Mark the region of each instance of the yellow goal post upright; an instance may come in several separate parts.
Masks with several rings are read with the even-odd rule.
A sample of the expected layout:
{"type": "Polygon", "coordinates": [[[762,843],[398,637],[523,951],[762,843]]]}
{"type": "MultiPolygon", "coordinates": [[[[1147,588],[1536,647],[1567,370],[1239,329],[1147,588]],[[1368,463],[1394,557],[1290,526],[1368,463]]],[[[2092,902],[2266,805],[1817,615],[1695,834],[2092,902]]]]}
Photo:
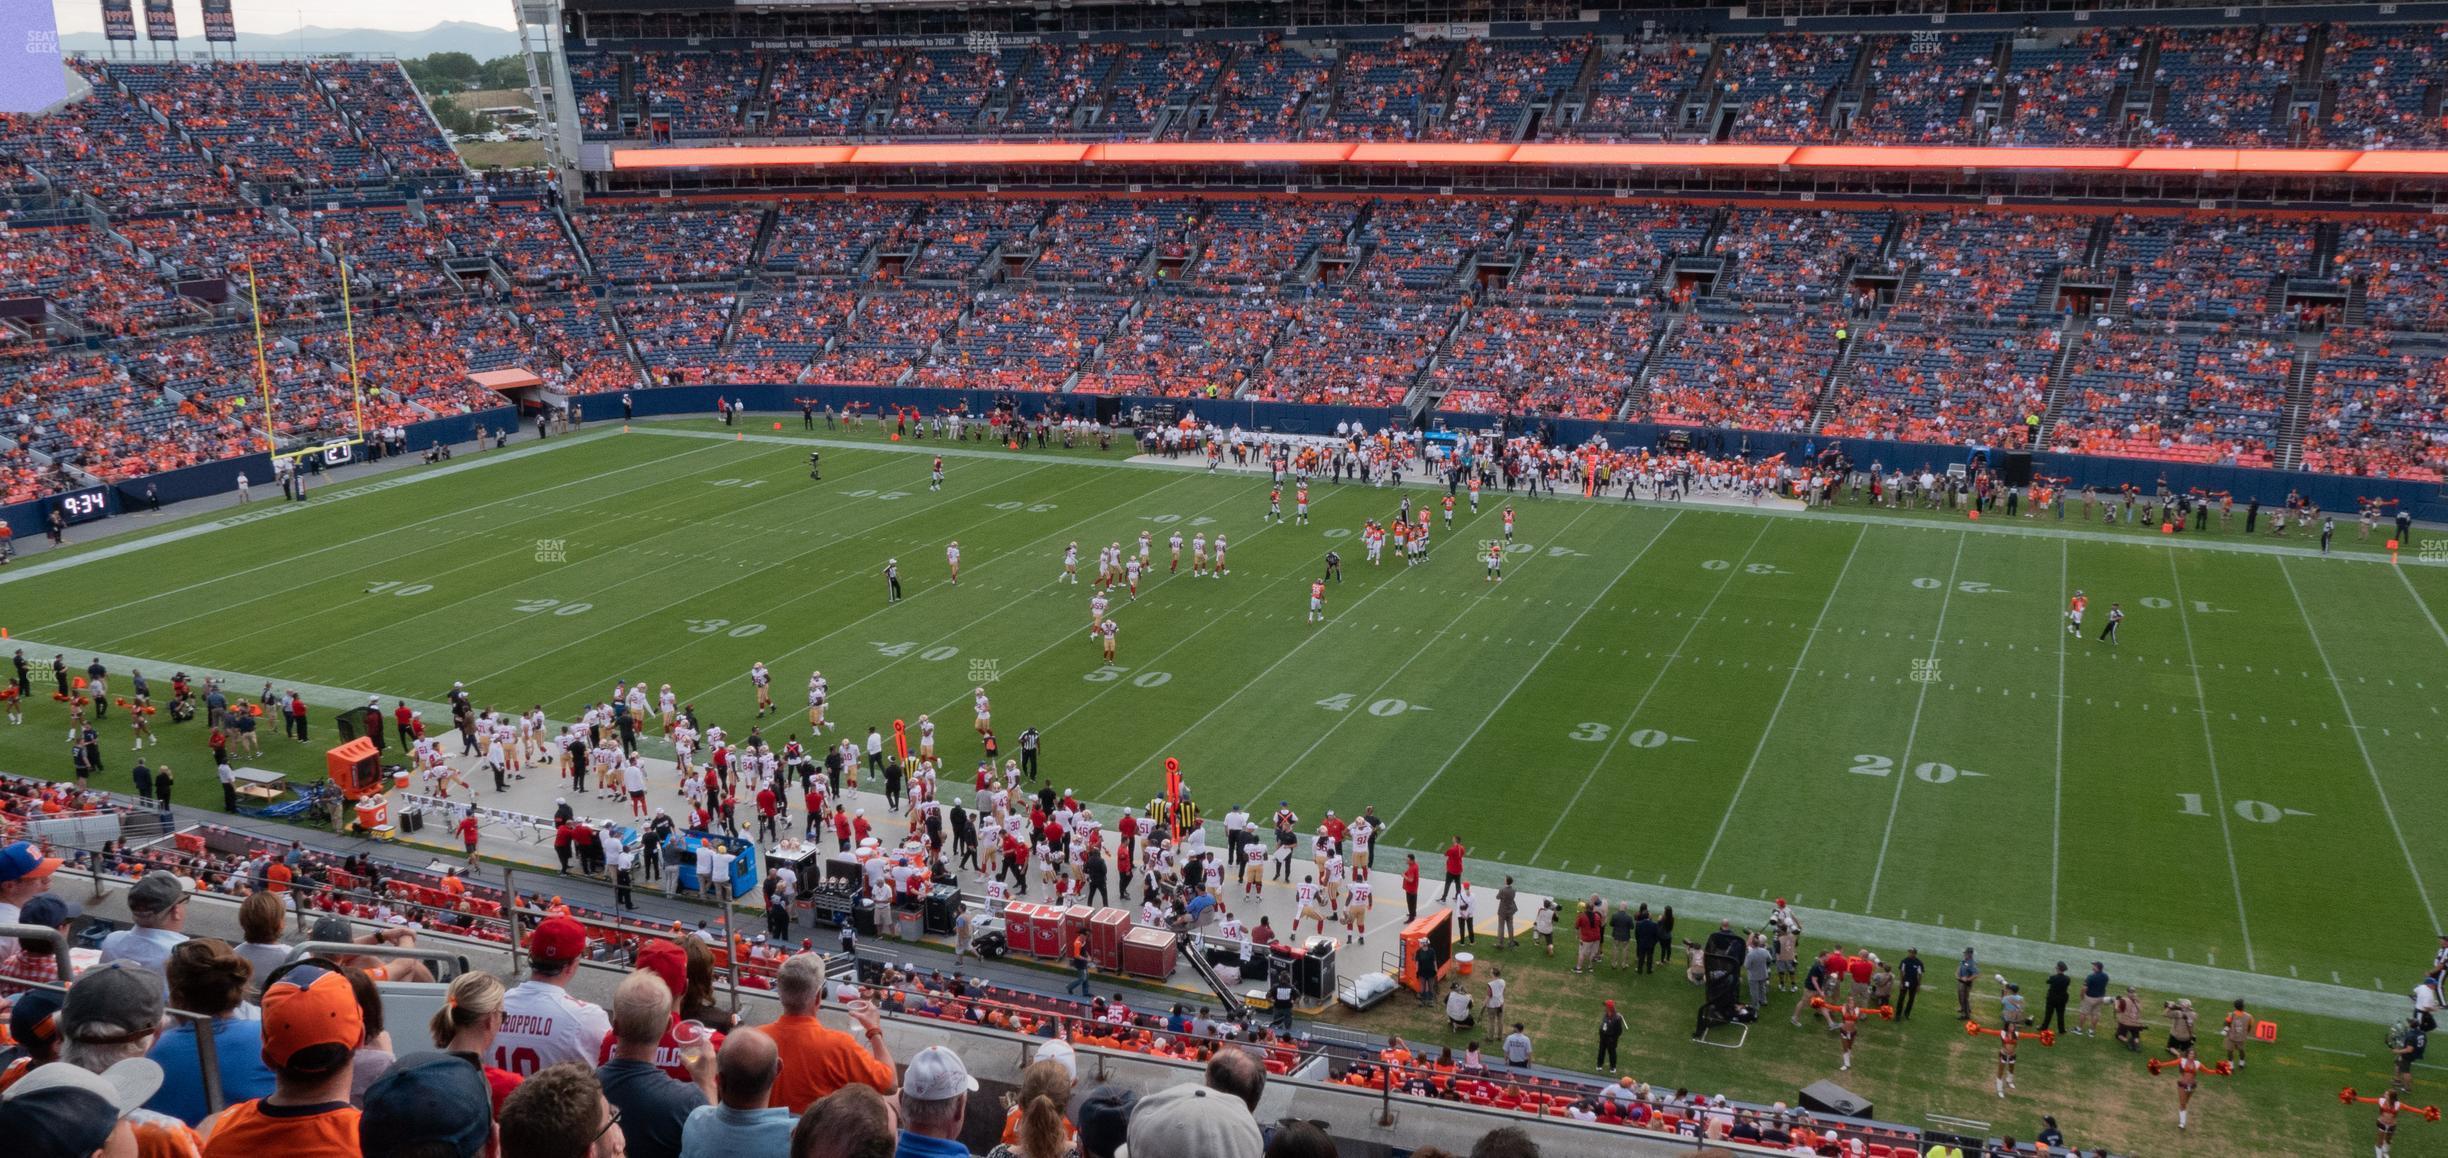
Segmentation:
{"type": "Polygon", "coordinates": [[[349,362],[350,392],[354,422],[354,435],[344,440],[327,441],[284,453],[279,449],[272,400],[272,388],[268,371],[268,361],[256,270],[251,259],[247,264],[249,291],[263,419],[263,434],[268,452],[275,461],[292,460],[323,453],[334,446],[357,446],[367,442],[367,432],[363,403],[364,397],[357,350],[354,342],[353,303],[350,287],[350,267],[346,257],[340,257],[339,263],[343,308],[344,333],[349,362]]]}

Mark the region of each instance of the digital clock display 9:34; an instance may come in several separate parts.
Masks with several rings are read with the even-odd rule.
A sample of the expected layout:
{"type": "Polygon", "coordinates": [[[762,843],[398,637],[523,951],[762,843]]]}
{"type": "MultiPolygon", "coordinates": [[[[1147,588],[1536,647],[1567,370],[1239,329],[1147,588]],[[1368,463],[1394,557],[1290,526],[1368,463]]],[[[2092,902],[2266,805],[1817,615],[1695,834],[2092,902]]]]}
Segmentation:
{"type": "Polygon", "coordinates": [[[74,524],[105,517],[110,513],[105,487],[94,486],[60,495],[56,501],[67,523],[74,524]]]}

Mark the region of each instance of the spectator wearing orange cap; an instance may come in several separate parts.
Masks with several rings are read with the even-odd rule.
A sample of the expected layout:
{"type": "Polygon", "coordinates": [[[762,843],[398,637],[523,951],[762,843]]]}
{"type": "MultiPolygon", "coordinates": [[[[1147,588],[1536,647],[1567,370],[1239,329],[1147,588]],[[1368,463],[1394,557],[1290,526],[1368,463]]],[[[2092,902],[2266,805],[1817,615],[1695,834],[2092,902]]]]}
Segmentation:
{"type": "Polygon", "coordinates": [[[528,937],[526,948],[532,964],[529,979],[505,995],[503,1024],[494,1044],[494,1065],[525,1077],[551,1065],[574,1061],[593,1068],[601,1041],[610,1028],[608,1015],[597,1005],[571,996],[565,988],[586,951],[588,937],[585,927],[570,917],[557,915],[542,920],[528,937]]]}
{"type": "Polygon", "coordinates": [[[348,1101],[354,1054],[363,1039],[362,1013],[347,977],[324,961],[309,958],[273,976],[262,997],[262,1060],[274,1070],[275,1092],[267,1097],[231,1106],[202,1124],[205,1158],[231,1158],[267,1154],[297,1155],[301,1158],[354,1158],[359,1154],[358,1129],[360,1114],[348,1101]]]}

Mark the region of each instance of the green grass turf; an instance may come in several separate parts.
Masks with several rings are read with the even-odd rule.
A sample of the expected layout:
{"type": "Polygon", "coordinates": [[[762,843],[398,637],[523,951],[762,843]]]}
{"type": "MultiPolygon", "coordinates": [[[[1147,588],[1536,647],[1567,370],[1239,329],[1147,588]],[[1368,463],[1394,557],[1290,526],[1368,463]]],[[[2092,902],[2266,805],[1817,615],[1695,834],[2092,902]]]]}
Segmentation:
{"type": "MultiPolygon", "coordinates": [[[[1515,499],[1521,539],[1501,585],[1484,583],[1475,545],[1497,533],[1501,493],[1442,535],[1428,567],[1366,566],[1351,529],[1394,508],[1395,491],[1316,483],[1311,527],[1264,525],[1265,484],[1250,476],[1120,469],[1092,450],[953,457],[945,493],[926,491],[926,459],[905,449],[828,448],[824,482],[810,483],[796,432],[737,443],[696,422],[612,434],[403,486],[395,479],[327,488],[312,502],[161,525],[238,524],[157,546],[0,583],[0,626],[39,644],[139,657],[158,684],[174,666],[204,666],[334,689],[438,700],[456,678],[501,708],[539,703],[561,720],[623,678],[666,683],[735,731],[752,712],[747,666],[766,661],[788,708],[812,666],[831,680],[834,721],[861,728],[927,712],[959,736],[969,688],[991,676],[1000,729],[1043,728],[1050,775],[1110,804],[1145,802],[1171,755],[1210,808],[1287,799],[1306,816],[1374,804],[1400,847],[1432,848],[1459,834],[1481,860],[1607,882],[1611,898],[1671,887],[1726,897],[1724,914],[1754,921],[1766,895],[1806,907],[2290,979],[2396,992],[2409,985],[2438,925],[2427,885],[2448,880],[2448,854],[2424,806],[2439,782],[2448,569],[2170,547],[2148,529],[1918,511],[1769,517],[1708,507],[1515,499]],[[1085,632],[1087,589],[1055,584],[1062,544],[1125,541],[1178,528],[1232,536],[1231,577],[1159,577],[1135,604],[1117,597],[1121,667],[1106,669],[1085,632]],[[2120,647],[2065,636],[2059,614],[2073,587],[2089,591],[2094,634],[2112,600],[2130,612],[2120,647]],[[1305,623],[1306,584],[1329,545],[1347,556],[1324,628],[1305,623]],[[897,555],[910,598],[887,608],[878,568],[897,555]],[[964,545],[963,583],[944,582],[944,543],[964,545]]],[[[61,776],[61,710],[39,694],[24,728],[0,730],[0,767],[61,776]]],[[[1686,1052],[1674,1027],[1655,1076],[1775,1096],[1736,1079],[1759,1053],[1686,1052]]],[[[184,803],[216,805],[198,729],[163,727],[184,803]]],[[[264,766],[313,773],[320,750],[267,733],[264,766]]],[[[2306,1058],[2293,1106],[2347,1083],[2306,1058]]],[[[2342,1048],[2377,1065],[2377,1026],[2339,1024],[2342,1048]]],[[[106,728],[107,786],[124,787],[125,733],[106,728]]],[[[1663,1025],[1689,1017],[1681,994],[1651,1014],[1663,1025]]]]}

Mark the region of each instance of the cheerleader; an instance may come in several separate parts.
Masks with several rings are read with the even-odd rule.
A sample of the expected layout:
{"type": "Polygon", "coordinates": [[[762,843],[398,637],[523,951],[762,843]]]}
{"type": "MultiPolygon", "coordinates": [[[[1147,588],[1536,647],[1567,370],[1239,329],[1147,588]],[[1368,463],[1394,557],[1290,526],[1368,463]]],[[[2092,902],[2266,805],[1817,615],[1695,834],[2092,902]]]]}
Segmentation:
{"type": "Polygon", "coordinates": [[[1999,1098],[2005,1098],[2005,1091],[2015,1087],[2014,1075],[2019,1039],[2019,1028],[2010,1023],[2002,1026],[1998,1033],[1999,1051],[1997,1060],[1996,1093],[1999,1098]]]}

